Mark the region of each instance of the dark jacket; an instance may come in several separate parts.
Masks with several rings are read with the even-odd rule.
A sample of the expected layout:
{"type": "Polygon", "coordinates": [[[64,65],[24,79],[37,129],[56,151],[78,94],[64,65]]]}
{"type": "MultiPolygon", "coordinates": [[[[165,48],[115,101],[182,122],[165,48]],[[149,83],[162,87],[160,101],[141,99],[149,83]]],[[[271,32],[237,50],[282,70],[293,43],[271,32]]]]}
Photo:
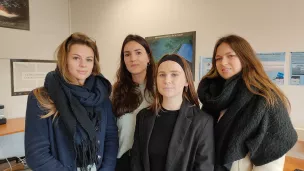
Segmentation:
{"type": "MultiPolygon", "coordinates": [[[[49,117],[45,119],[41,119],[40,116],[46,113],[40,106],[32,91],[28,96],[28,100],[26,114],[25,137],[25,151],[26,161],[30,168],[35,171],[76,171],[76,157],[73,142],[68,138],[65,126],[60,118],[60,113],[53,121],[53,116],[49,117]]],[[[99,127],[96,127],[97,143],[100,144],[98,154],[98,162],[96,166],[98,171],[115,171],[116,159],[118,148],[118,139],[117,128],[114,116],[112,112],[112,107],[109,98],[105,98],[102,104],[102,118],[99,127]]]]}
{"type": "MultiPolygon", "coordinates": [[[[180,110],[180,112],[176,122],[170,143],[167,155],[166,167],[165,171],[213,171],[214,163],[214,149],[213,126],[213,118],[209,115],[201,111],[198,107],[191,105],[188,101],[184,100],[180,110]]],[[[131,166],[133,171],[150,171],[148,148],[149,142],[156,116],[150,109],[144,109],[138,113],[135,133],[134,138],[134,144],[132,150],[132,159],[131,166]]]]}
{"type": "MultiPolygon", "coordinates": [[[[280,158],[284,155],[293,147],[297,140],[297,134],[291,122],[287,109],[278,96],[277,101],[275,105],[268,105],[267,99],[262,96],[254,94],[248,89],[240,73],[227,80],[220,78],[209,79],[209,78],[202,79],[198,87],[198,95],[203,105],[202,110],[210,113],[217,122],[215,126],[215,147],[216,151],[215,166],[215,171],[230,170],[233,163],[234,162],[244,158],[248,155],[252,165],[261,166],[274,161],[280,158]],[[221,118],[219,119],[221,111],[225,111],[221,118]]],[[[243,166],[239,166],[241,169],[243,166]]]]}

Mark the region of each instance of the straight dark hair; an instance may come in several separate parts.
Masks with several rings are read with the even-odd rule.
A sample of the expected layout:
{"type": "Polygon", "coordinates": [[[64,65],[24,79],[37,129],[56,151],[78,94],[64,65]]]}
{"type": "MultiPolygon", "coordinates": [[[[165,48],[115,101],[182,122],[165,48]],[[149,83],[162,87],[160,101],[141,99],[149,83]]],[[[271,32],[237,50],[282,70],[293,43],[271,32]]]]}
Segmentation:
{"type": "Polygon", "coordinates": [[[112,103],[113,107],[113,111],[117,118],[127,113],[133,112],[140,105],[144,98],[151,97],[147,101],[154,98],[154,79],[155,65],[154,61],[152,57],[152,52],[146,40],[142,37],[138,35],[132,35],[130,34],[124,39],[121,50],[120,59],[120,64],[116,74],[116,81],[113,86],[112,103]],[[148,56],[150,63],[147,67],[147,71],[145,80],[146,84],[144,92],[144,97],[142,97],[141,93],[137,88],[139,85],[132,80],[132,74],[128,71],[124,61],[124,49],[125,45],[133,40],[143,46],[148,56]]]}

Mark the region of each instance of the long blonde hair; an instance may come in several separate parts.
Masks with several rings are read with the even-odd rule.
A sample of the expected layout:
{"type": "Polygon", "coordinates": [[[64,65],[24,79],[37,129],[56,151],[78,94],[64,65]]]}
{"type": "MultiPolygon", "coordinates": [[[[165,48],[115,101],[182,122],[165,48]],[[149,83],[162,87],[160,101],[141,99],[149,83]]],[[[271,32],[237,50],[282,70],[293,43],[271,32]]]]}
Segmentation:
{"type": "Polygon", "coordinates": [[[233,50],[239,58],[241,62],[242,66],[242,78],[244,81],[248,90],[254,94],[262,96],[266,99],[268,106],[274,106],[280,104],[278,97],[282,101],[286,109],[290,112],[290,103],[288,99],[284,94],[269,78],[264,70],[262,65],[260,61],[257,57],[256,54],[250,44],[243,38],[239,36],[235,35],[228,35],[228,36],[220,38],[215,45],[213,53],[212,62],[212,67],[210,70],[202,79],[207,78],[215,78],[220,76],[216,68],[216,64],[215,57],[217,52],[217,48],[223,43],[227,43],[233,50]]]}
{"type": "MultiPolygon", "coordinates": [[[[65,81],[69,83],[74,84],[74,79],[70,74],[68,71],[68,67],[67,58],[72,45],[76,44],[85,45],[89,47],[93,50],[94,54],[94,64],[92,72],[93,75],[97,75],[100,74],[99,57],[98,49],[96,43],[96,42],[91,39],[86,35],[82,33],[74,33],[64,40],[58,47],[55,53],[57,55],[55,55],[57,59],[57,67],[60,73],[63,77],[65,81]]],[[[54,103],[48,94],[46,89],[44,88],[46,87],[40,87],[35,89],[34,88],[33,92],[39,103],[42,108],[46,109],[48,113],[45,115],[41,116],[41,118],[46,118],[51,116],[54,115],[54,119],[58,114],[58,112],[54,103]]]]}

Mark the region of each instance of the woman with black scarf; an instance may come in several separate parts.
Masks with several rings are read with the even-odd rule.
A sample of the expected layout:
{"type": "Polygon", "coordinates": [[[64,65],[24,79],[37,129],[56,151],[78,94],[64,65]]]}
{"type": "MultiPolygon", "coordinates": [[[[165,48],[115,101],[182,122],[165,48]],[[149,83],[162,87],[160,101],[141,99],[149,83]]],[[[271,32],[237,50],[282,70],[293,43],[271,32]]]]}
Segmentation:
{"type": "Polygon", "coordinates": [[[202,79],[198,88],[198,96],[203,105],[202,110],[207,112],[213,115],[215,122],[215,146],[216,152],[215,171],[283,171],[285,158],[285,154],[293,147],[297,140],[297,134],[289,118],[290,104],[287,98],[281,91],[268,77],[265,72],[261,63],[256,56],[255,52],[247,41],[241,37],[234,35],[229,35],[218,40],[214,49],[212,61],[212,68],[202,79]]]}
{"type": "Polygon", "coordinates": [[[38,171],[85,171],[89,170],[94,171],[115,171],[116,159],[118,148],[118,141],[117,128],[111,105],[109,98],[111,91],[111,83],[100,73],[98,49],[95,42],[85,35],[81,33],[74,33],[65,40],[57,49],[57,68],[46,75],[44,86],[34,90],[29,94],[26,113],[25,144],[25,155],[28,166],[33,170],[38,171]]]}

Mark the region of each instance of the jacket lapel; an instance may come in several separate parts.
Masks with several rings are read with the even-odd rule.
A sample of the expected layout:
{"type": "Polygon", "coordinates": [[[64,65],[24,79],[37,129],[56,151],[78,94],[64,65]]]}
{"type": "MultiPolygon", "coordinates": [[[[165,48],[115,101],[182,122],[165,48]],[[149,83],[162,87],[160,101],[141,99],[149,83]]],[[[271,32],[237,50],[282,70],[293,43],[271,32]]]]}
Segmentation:
{"type": "Polygon", "coordinates": [[[191,107],[190,103],[186,100],[184,99],[175,125],[171,140],[170,141],[169,147],[167,155],[166,166],[166,171],[170,170],[171,167],[174,162],[178,152],[180,148],[179,148],[182,143],[190,125],[191,125],[193,113],[191,109],[191,107]]]}
{"type": "Polygon", "coordinates": [[[143,129],[144,127],[143,132],[143,140],[144,146],[143,159],[145,171],[150,171],[149,155],[148,151],[149,147],[149,141],[151,136],[155,121],[156,117],[156,115],[151,112],[150,112],[145,116],[142,127],[143,129]]]}

